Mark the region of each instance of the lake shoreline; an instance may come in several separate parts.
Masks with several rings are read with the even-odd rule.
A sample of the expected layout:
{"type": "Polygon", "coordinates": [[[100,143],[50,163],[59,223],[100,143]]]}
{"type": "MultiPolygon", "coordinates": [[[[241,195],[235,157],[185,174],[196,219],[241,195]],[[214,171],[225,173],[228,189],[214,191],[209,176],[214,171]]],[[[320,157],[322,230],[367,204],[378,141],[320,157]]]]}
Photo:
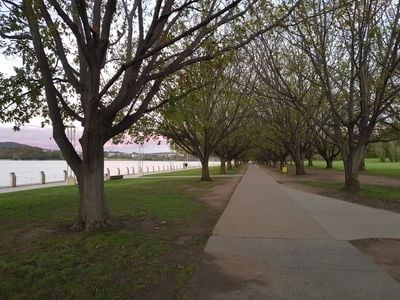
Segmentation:
{"type": "MultiPolygon", "coordinates": [[[[9,160],[0,160],[0,187],[11,187],[11,177],[10,173],[14,173],[16,177],[16,182],[17,186],[26,185],[38,184],[42,182],[42,176],[41,172],[44,172],[46,182],[65,181],[65,171],[69,177],[72,173],[66,162],[62,160],[37,160],[33,161],[9,160]]],[[[186,161],[179,161],[173,160],[169,161],[154,161],[122,160],[104,160],[104,173],[107,173],[111,175],[126,175],[136,173],[141,169],[144,173],[167,171],[172,168],[176,169],[181,168],[186,161]]],[[[200,161],[188,161],[188,167],[196,167],[200,166],[200,161]]],[[[219,162],[210,162],[210,166],[219,164],[219,162]]]]}

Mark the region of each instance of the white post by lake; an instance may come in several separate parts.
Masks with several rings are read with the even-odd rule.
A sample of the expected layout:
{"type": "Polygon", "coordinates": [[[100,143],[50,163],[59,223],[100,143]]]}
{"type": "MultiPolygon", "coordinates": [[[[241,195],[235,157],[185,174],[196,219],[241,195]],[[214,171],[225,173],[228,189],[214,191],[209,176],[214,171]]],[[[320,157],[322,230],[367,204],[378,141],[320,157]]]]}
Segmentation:
{"type": "MultiPolygon", "coordinates": [[[[0,187],[11,187],[14,181],[14,185],[38,184],[42,183],[41,171],[44,171],[44,179],[46,183],[61,181],[65,181],[65,170],[67,169],[67,165],[65,161],[55,160],[40,161],[38,160],[0,160],[0,187]],[[14,172],[14,176],[10,174],[14,172]]],[[[104,166],[104,174],[109,173],[109,175],[117,175],[119,170],[125,170],[133,165],[137,164],[137,160],[106,160],[104,166]]],[[[142,161],[143,168],[154,170],[159,168],[163,170],[170,170],[170,165],[181,165],[183,162],[169,161],[142,161]]],[[[200,167],[200,161],[189,161],[189,167],[200,167]]],[[[219,162],[210,162],[210,165],[219,165],[219,162]]],[[[132,166],[132,173],[135,174],[135,168],[132,166]]],[[[143,171],[140,167],[138,170],[143,171]]]]}

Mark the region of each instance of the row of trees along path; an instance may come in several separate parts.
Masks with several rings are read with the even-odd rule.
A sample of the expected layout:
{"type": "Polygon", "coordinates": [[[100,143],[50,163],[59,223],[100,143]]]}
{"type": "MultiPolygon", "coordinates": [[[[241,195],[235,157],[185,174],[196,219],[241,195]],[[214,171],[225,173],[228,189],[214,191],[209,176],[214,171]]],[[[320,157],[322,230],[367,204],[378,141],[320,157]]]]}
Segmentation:
{"type": "Polygon", "coordinates": [[[36,115],[42,115],[53,125],[53,136],[64,157],[77,176],[80,195],[79,213],[74,228],[87,230],[108,225],[109,216],[105,199],[103,178],[104,156],[103,145],[115,136],[122,134],[145,115],[161,107],[165,102],[157,96],[166,78],[189,65],[216,57],[227,51],[237,49],[247,44],[257,36],[281,24],[295,8],[279,3],[273,5],[266,1],[244,0],[219,1],[213,0],[198,1],[184,0],[179,1],[165,0],[149,1],[105,0],[77,0],[62,2],[54,0],[1,0],[0,36],[2,49],[6,54],[22,57],[23,66],[15,68],[11,76],[1,75],[1,121],[15,122],[16,128],[36,115]],[[81,158],[66,135],[64,126],[72,120],[80,122],[83,127],[83,133],[79,140],[82,151],[81,158]],[[212,47],[206,46],[213,37],[212,47]]]}
{"type": "Polygon", "coordinates": [[[175,146],[197,156],[202,164],[202,180],[209,180],[208,160],[211,154],[217,154],[223,162],[245,154],[283,164],[289,154],[294,159],[297,174],[305,174],[304,161],[318,152],[331,167],[333,158],[339,153],[343,159],[345,170],[345,187],[349,190],[359,190],[358,172],[368,143],[399,138],[400,48],[400,2],[372,0],[352,1],[291,1],[287,4],[251,0],[221,1],[158,0],[151,4],[140,1],[95,0],[89,1],[75,0],[67,4],[53,0],[23,1],[1,0],[1,46],[7,54],[21,56],[24,63],[9,76],[1,75],[1,121],[14,122],[16,128],[39,113],[52,123],[54,138],[78,179],[80,196],[79,214],[74,227],[87,230],[108,224],[109,216],[105,199],[103,178],[104,158],[103,144],[111,139],[122,140],[127,132],[142,136],[158,134],[168,137],[175,146]],[[65,134],[65,125],[72,120],[79,121],[85,130],[79,140],[82,151],[81,158],[65,134]],[[254,145],[253,153],[247,149],[254,145]]]}
{"type": "MultiPolygon", "coordinates": [[[[345,175],[345,188],[350,191],[360,189],[358,174],[367,144],[388,138],[382,134],[398,127],[398,116],[400,85],[400,57],[399,53],[400,41],[400,1],[388,1],[365,0],[352,2],[332,1],[304,1],[290,16],[289,26],[265,34],[257,39],[257,46],[250,48],[249,53],[257,70],[259,81],[258,92],[260,105],[260,115],[268,122],[275,147],[268,147],[263,153],[274,152],[273,156],[279,156],[280,148],[284,148],[296,162],[296,173],[304,174],[303,159],[312,143],[330,167],[332,159],[339,150],[344,163],[345,175]]],[[[398,130],[395,136],[389,136],[389,140],[399,138],[398,130]]]]}

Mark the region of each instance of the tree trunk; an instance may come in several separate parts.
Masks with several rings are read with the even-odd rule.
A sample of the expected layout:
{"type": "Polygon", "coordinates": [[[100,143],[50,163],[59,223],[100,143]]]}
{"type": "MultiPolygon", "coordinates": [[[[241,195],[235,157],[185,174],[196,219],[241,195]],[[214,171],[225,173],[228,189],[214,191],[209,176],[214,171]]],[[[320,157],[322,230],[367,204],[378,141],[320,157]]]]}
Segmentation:
{"type": "Polygon", "coordinates": [[[240,165],[240,161],[235,159],[234,162],[235,169],[236,167],[237,169],[240,165]]]}
{"type": "Polygon", "coordinates": [[[86,138],[86,142],[82,142],[83,160],[81,171],[77,179],[78,179],[80,198],[79,212],[78,215],[77,222],[74,227],[79,230],[86,230],[88,231],[95,228],[106,227],[109,222],[109,217],[105,199],[104,190],[104,153],[103,146],[100,141],[100,138],[91,136],[91,138],[86,138]]]}
{"type": "Polygon", "coordinates": [[[227,161],[227,170],[232,170],[232,162],[229,158],[227,161]]]}
{"type": "Polygon", "coordinates": [[[219,174],[224,175],[222,174],[226,174],[225,164],[225,160],[224,158],[220,158],[220,169],[219,174]]]}
{"type": "Polygon", "coordinates": [[[291,158],[293,158],[295,165],[295,169],[296,175],[304,175],[306,174],[304,166],[304,160],[303,155],[299,152],[298,152],[291,158]]]}
{"type": "Polygon", "coordinates": [[[211,179],[209,171],[208,159],[203,159],[205,160],[201,160],[202,170],[201,181],[211,181],[211,179]]]}
{"type": "Polygon", "coordinates": [[[359,169],[359,171],[366,171],[365,162],[365,158],[363,157],[360,164],[359,169]]]}
{"type": "Polygon", "coordinates": [[[356,171],[352,169],[352,164],[348,162],[346,162],[345,164],[344,162],[345,168],[345,190],[352,192],[356,191],[360,189],[360,184],[358,178],[358,167],[356,171]]]}
{"type": "Polygon", "coordinates": [[[351,152],[347,158],[343,160],[344,164],[345,174],[345,190],[352,192],[358,191],[360,188],[360,184],[358,178],[358,174],[361,162],[363,158],[365,146],[358,146],[355,150],[351,152]]]}
{"type": "Polygon", "coordinates": [[[304,175],[306,174],[304,166],[304,161],[302,160],[297,160],[297,159],[293,162],[295,163],[296,175],[304,175]]]}
{"type": "Polygon", "coordinates": [[[329,159],[325,159],[326,165],[326,169],[332,169],[333,167],[333,159],[327,158],[329,159]]]}
{"type": "Polygon", "coordinates": [[[285,161],[284,160],[280,160],[279,163],[280,171],[282,171],[282,170],[285,165],[285,161]]]}
{"type": "Polygon", "coordinates": [[[308,167],[313,167],[313,162],[312,157],[308,157],[310,158],[307,158],[308,162],[308,167]]]}
{"type": "Polygon", "coordinates": [[[276,168],[277,164],[278,163],[274,160],[272,163],[272,167],[275,168],[276,168]]]}

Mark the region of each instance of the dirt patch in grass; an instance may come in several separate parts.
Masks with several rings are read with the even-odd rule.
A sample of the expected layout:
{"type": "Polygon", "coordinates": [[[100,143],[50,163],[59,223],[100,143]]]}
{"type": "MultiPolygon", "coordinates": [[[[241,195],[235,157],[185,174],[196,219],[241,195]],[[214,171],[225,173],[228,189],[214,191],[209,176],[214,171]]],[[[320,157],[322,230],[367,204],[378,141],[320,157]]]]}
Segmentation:
{"type": "MultiPolygon", "coordinates": [[[[339,171],[323,169],[307,168],[306,171],[307,175],[295,175],[293,168],[289,169],[289,173],[284,174],[277,169],[265,168],[271,176],[280,183],[297,182],[313,180],[313,181],[330,182],[337,182],[344,183],[344,173],[339,171]]],[[[361,172],[359,175],[359,179],[361,184],[365,184],[382,186],[400,188],[400,179],[392,177],[387,176],[375,175],[366,175],[361,172]]]]}
{"type": "MultiPolygon", "coordinates": [[[[214,227],[220,216],[224,210],[241,178],[242,177],[234,177],[222,180],[214,186],[205,194],[194,200],[206,205],[208,209],[202,211],[201,215],[197,219],[202,221],[190,224],[184,227],[180,226],[172,230],[174,236],[172,240],[174,249],[162,257],[162,262],[174,268],[181,271],[182,277],[180,281],[169,280],[168,278],[163,278],[162,282],[152,287],[145,295],[151,299],[168,299],[167,294],[172,295],[174,290],[183,291],[175,297],[179,298],[183,298],[183,293],[187,283],[191,277],[193,272],[197,267],[202,255],[204,246],[211,235],[214,227]]],[[[196,188],[192,188],[191,191],[197,191],[196,188]]],[[[169,226],[167,223],[165,226],[169,226]]]]}
{"type": "Polygon", "coordinates": [[[370,207],[387,210],[393,212],[400,213],[400,201],[393,201],[382,198],[373,197],[375,198],[364,197],[359,195],[354,195],[343,190],[327,189],[319,189],[318,193],[324,196],[338,199],[370,207]]]}
{"type": "MultiPolygon", "coordinates": [[[[129,229],[133,229],[144,232],[150,232],[155,230],[159,230],[165,228],[166,222],[164,221],[155,220],[144,218],[131,219],[117,218],[113,218],[110,227],[106,229],[106,230],[124,233],[129,229]]],[[[23,231],[16,234],[13,242],[27,242],[36,240],[42,238],[47,238],[52,236],[64,234],[65,235],[76,233],[73,229],[72,224],[63,224],[65,225],[60,225],[44,227],[38,227],[31,229],[28,231],[23,231]]]]}
{"type": "Polygon", "coordinates": [[[202,190],[198,187],[190,185],[185,185],[181,187],[183,188],[187,191],[192,192],[197,192],[202,190]]]}
{"type": "Polygon", "coordinates": [[[38,227],[26,232],[24,232],[16,236],[16,240],[19,241],[23,241],[23,242],[32,240],[51,235],[53,235],[59,232],[58,228],[54,228],[38,227]]]}
{"type": "MultiPolygon", "coordinates": [[[[297,176],[292,172],[285,174],[276,169],[266,168],[264,170],[276,180],[279,184],[283,184],[303,191],[317,194],[366,206],[387,210],[400,213],[400,201],[392,200],[377,196],[373,197],[350,193],[345,191],[341,188],[344,184],[344,173],[332,170],[321,170],[309,168],[308,167],[306,175],[297,176]],[[319,183],[318,186],[314,186],[307,184],[310,182],[314,182],[319,183]],[[336,187],[331,187],[331,185],[336,183],[336,187]],[[327,187],[323,187],[325,183],[327,187]]],[[[383,188],[400,188],[400,180],[396,178],[383,176],[360,175],[359,177],[361,185],[368,185],[379,186],[383,188]]]]}
{"type": "Polygon", "coordinates": [[[368,256],[378,265],[385,269],[388,274],[393,278],[399,282],[400,282],[400,240],[394,239],[362,239],[360,240],[355,240],[351,242],[357,249],[368,256]]]}
{"type": "Polygon", "coordinates": [[[242,177],[237,176],[227,180],[222,183],[215,186],[206,194],[198,199],[202,202],[206,204],[217,211],[221,213],[224,209],[229,201],[236,187],[240,181],[242,177]]]}
{"type": "MultiPolygon", "coordinates": [[[[312,180],[324,182],[339,182],[344,183],[344,173],[339,171],[323,169],[306,168],[306,175],[295,175],[293,168],[286,174],[284,174],[277,169],[265,168],[271,176],[273,176],[280,183],[284,183],[292,181],[297,182],[312,180]]],[[[397,178],[387,176],[375,175],[366,175],[361,173],[359,176],[360,183],[363,184],[376,185],[388,187],[396,187],[400,188],[400,180],[397,178]]]]}

